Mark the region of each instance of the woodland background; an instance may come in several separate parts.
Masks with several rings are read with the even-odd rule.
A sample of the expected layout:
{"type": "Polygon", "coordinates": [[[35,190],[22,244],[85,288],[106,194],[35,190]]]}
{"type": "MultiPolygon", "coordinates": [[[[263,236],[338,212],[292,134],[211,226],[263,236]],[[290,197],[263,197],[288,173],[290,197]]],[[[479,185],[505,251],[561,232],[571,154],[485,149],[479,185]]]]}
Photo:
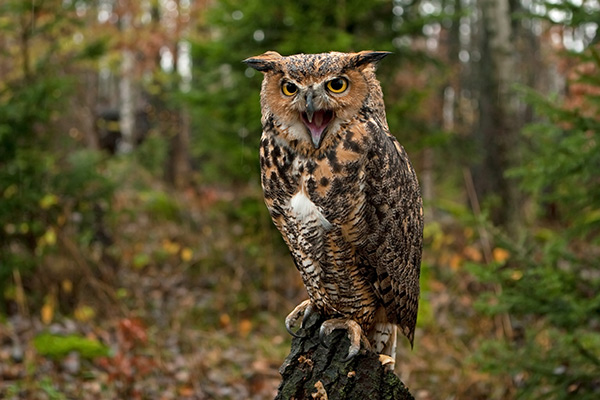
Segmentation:
{"type": "Polygon", "coordinates": [[[280,378],[277,370],[289,350],[290,338],[283,326],[284,316],[306,296],[301,280],[263,204],[258,172],[260,74],[240,63],[244,58],[274,49],[283,54],[371,49],[392,51],[379,68],[390,128],[407,150],[418,172],[427,208],[421,303],[414,351],[403,340],[396,371],[417,399],[600,399],[600,34],[600,3],[596,0],[336,0],[267,1],[263,0],[0,0],[0,398],[10,399],[272,399],[280,378]]]}

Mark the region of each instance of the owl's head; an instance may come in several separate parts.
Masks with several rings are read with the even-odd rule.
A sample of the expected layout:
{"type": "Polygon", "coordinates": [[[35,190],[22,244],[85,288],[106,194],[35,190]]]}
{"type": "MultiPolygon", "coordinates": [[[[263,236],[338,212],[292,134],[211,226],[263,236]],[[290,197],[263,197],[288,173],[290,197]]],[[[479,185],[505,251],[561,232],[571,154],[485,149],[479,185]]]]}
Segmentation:
{"type": "Polygon", "coordinates": [[[261,93],[261,102],[263,117],[272,115],[277,125],[292,139],[311,142],[316,150],[321,146],[325,137],[334,133],[344,124],[355,118],[369,97],[376,104],[382,104],[381,90],[374,73],[376,63],[390,53],[386,52],[364,51],[357,53],[344,53],[334,52],[318,54],[299,54],[285,57],[276,52],[270,51],[260,55],[243,60],[247,65],[263,73],[264,77],[261,93]]]}

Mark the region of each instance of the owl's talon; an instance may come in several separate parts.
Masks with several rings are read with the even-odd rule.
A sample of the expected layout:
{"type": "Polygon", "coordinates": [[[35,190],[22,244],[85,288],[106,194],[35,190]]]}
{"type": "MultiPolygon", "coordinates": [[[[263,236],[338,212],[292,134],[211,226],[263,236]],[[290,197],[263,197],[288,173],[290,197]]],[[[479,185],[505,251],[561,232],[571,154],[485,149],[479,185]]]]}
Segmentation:
{"type": "Polygon", "coordinates": [[[326,330],[324,325],[325,324],[321,325],[319,332],[319,340],[323,345],[324,347],[329,348],[328,344],[325,341],[325,335],[326,337],[325,330],[326,330]]]}
{"type": "Polygon", "coordinates": [[[301,329],[304,325],[304,321],[306,320],[307,316],[311,314],[313,309],[310,300],[305,300],[297,306],[294,309],[285,319],[285,325],[286,329],[292,336],[297,338],[301,338],[306,337],[293,331],[293,329],[302,315],[301,329]]]}
{"type": "Polygon", "coordinates": [[[358,353],[360,350],[360,346],[355,348],[351,345],[349,349],[348,355],[341,361],[344,363],[345,363],[349,361],[355,357],[358,353]]]}
{"type": "MultiPolygon", "coordinates": [[[[314,310],[312,303],[309,302],[308,306],[305,308],[302,320],[300,327],[303,328],[305,328],[305,324],[308,319],[309,316],[313,314],[314,310]]],[[[310,300],[305,300],[308,301],[310,300]]]]}
{"type": "Polygon", "coordinates": [[[290,326],[289,328],[286,323],[286,329],[288,333],[292,336],[296,338],[303,338],[306,336],[297,333],[292,330],[290,326]]]}
{"type": "Polygon", "coordinates": [[[361,340],[367,349],[371,348],[370,344],[363,332],[361,327],[356,321],[349,319],[338,318],[336,319],[331,319],[324,322],[320,328],[319,337],[324,346],[328,347],[324,340],[325,336],[330,334],[337,329],[343,329],[347,330],[350,343],[347,356],[341,361],[347,362],[357,355],[361,348],[361,340]]]}

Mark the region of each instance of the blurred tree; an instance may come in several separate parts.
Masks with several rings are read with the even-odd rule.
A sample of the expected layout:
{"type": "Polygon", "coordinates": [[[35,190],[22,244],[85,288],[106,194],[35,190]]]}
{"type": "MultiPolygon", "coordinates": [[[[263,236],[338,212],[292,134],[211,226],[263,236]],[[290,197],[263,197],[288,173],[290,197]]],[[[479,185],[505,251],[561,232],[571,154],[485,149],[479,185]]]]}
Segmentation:
{"type": "Polygon", "coordinates": [[[80,235],[73,239],[79,245],[88,246],[94,239],[95,220],[94,205],[108,206],[113,187],[100,173],[101,158],[95,153],[79,151],[75,141],[81,137],[78,130],[61,130],[59,115],[73,90],[74,82],[71,75],[77,66],[100,54],[102,45],[94,40],[86,43],[77,40],[76,34],[80,23],[75,6],[56,0],[41,4],[18,1],[5,1],[0,4],[1,53],[5,55],[0,61],[0,69],[7,72],[0,82],[0,217],[0,288],[9,288],[7,296],[25,308],[25,298],[16,295],[23,290],[21,276],[47,263],[49,257],[58,252],[66,237],[63,233],[72,229],[80,235]],[[71,218],[73,214],[79,215],[77,221],[71,218]]]}
{"type": "MultiPolygon", "coordinates": [[[[524,91],[526,98],[535,107],[539,121],[525,127],[524,133],[531,146],[524,152],[523,165],[512,169],[509,176],[521,179],[521,189],[530,195],[536,207],[537,217],[527,234],[519,241],[512,236],[501,239],[513,256],[507,262],[499,261],[492,265],[473,268],[484,282],[501,284],[501,290],[482,296],[479,306],[483,311],[493,314],[508,312],[512,318],[515,336],[487,342],[477,358],[488,371],[510,375],[516,385],[518,399],[596,399],[600,394],[600,278],[597,267],[600,250],[600,188],[597,181],[600,168],[600,119],[600,47],[594,43],[597,24],[590,30],[589,23],[600,19],[600,9],[596,8],[570,7],[569,14],[561,14],[561,25],[550,29],[556,35],[553,43],[567,44],[582,52],[566,55],[571,61],[560,63],[567,66],[570,78],[564,102],[528,90],[524,91]],[[590,36],[582,35],[579,44],[560,40],[577,29],[594,33],[590,36]],[[548,205],[552,205],[552,212],[548,213],[548,205]]],[[[545,17],[556,19],[553,3],[549,3],[545,17]]]]}
{"type": "Polygon", "coordinates": [[[190,90],[191,70],[188,36],[194,36],[193,25],[202,26],[202,14],[207,5],[205,1],[162,1],[146,0],[138,2],[126,1],[99,0],[84,3],[80,7],[95,20],[86,28],[110,39],[110,46],[106,54],[99,63],[98,73],[99,91],[96,106],[102,128],[111,125],[113,129],[105,136],[108,148],[124,153],[129,153],[151,134],[154,140],[162,141],[167,149],[161,173],[166,181],[178,187],[184,186],[190,181],[191,169],[189,149],[189,112],[180,99],[180,93],[190,90]]]}
{"type": "Polygon", "coordinates": [[[509,0],[483,0],[478,2],[481,12],[481,58],[478,84],[480,96],[479,101],[479,115],[478,124],[474,127],[473,136],[476,151],[479,155],[481,161],[474,166],[474,181],[479,197],[483,198],[493,195],[501,201],[492,209],[491,219],[497,224],[509,225],[517,221],[520,208],[517,184],[505,176],[506,170],[515,165],[518,148],[518,114],[522,111],[518,106],[513,87],[519,76],[515,72],[515,41],[512,23],[513,13],[509,0]]]}

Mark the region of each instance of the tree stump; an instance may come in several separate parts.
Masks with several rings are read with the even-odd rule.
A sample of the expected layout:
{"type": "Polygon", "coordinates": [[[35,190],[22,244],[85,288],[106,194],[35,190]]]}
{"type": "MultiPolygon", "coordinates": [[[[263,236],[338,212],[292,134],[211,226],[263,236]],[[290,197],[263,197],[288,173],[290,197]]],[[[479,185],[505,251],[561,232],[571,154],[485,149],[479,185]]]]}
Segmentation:
{"type": "Polygon", "coordinates": [[[388,371],[380,362],[377,354],[363,349],[352,359],[344,362],[350,344],[346,331],[336,330],[322,342],[319,337],[319,329],[325,319],[317,313],[313,313],[306,320],[303,328],[298,331],[300,338],[293,338],[290,353],[279,370],[282,377],[276,400],[300,400],[304,399],[337,400],[414,400],[412,395],[393,371],[388,371]]]}

